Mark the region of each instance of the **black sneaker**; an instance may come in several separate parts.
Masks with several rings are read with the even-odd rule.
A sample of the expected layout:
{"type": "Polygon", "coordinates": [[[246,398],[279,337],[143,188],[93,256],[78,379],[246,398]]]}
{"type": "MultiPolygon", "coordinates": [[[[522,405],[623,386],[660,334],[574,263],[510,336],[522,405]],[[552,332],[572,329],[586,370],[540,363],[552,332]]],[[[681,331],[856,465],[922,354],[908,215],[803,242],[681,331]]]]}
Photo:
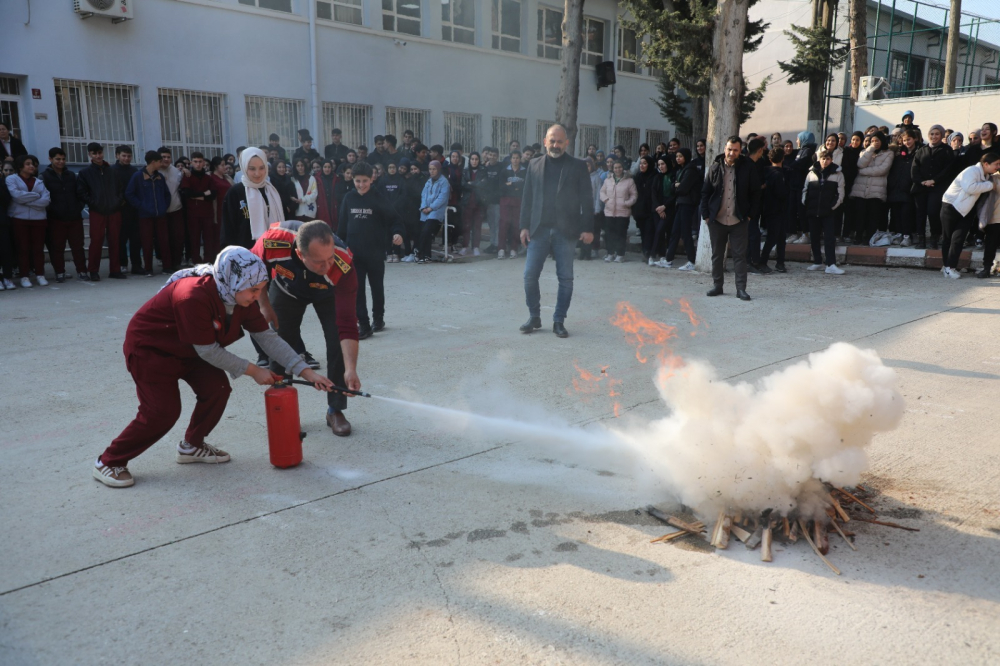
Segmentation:
{"type": "Polygon", "coordinates": [[[128,278],[124,272],[119,272],[117,273],[113,273],[109,274],[109,278],[112,279],[118,279],[123,280],[128,278]]]}
{"type": "Polygon", "coordinates": [[[379,332],[385,330],[385,325],[384,321],[380,320],[376,320],[373,324],[372,329],[373,332],[379,332]]]}
{"type": "Polygon", "coordinates": [[[309,352],[303,352],[300,356],[313,370],[317,370],[321,368],[320,364],[309,352]]]}
{"type": "Polygon", "coordinates": [[[365,325],[359,327],[359,340],[363,340],[371,337],[373,333],[371,326],[365,325]]]}
{"type": "Polygon", "coordinates": [[[99,279],[101,279],[98,273],[96,272],[91,272],[89,277],[90,281],[96,282],[101,280],[99,279]]]}
{"type": "Polygon", "coordinates": [[[56,275],[56,282],[59,283],[64,283],[66,278],[65,274],[61,273],[56,275]]]}
{"type": "Polygon", "coordinates": [[[257,364],[260,367],[264,368],[268,368],[270,364],[269,357],[265,354],[261,353],[258,357],[257,364]]]}

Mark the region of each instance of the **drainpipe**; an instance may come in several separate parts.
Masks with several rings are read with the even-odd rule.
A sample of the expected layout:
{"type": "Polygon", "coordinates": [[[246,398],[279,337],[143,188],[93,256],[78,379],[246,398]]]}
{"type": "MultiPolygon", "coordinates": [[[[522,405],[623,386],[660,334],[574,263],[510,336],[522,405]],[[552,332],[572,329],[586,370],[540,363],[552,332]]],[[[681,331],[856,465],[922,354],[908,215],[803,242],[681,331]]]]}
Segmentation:
{"type": "Polygon", "coordinates": [[[319,122],[319,104],[318,89],[316,27],[316,3],[310,0],[307,4],[309,8],[309,37],[310,59],[310,81],[312,116],[312,134],[320,143],[319,122]]]}
{"type": "MultiPolygon", "coordinates": [[[[615,113],[615,94],[616,84],[611,85],[609,126],[608,129],[608,144],[605,148],[606,152],[606,156],[612,154],[611,148],[615,145],[614,129],[615,113]]],[[[611,59],[613,63],[613,71],[617,77],[617,43],[618,21],[614,20],[612,23],[612,42],[611,59]]]]}

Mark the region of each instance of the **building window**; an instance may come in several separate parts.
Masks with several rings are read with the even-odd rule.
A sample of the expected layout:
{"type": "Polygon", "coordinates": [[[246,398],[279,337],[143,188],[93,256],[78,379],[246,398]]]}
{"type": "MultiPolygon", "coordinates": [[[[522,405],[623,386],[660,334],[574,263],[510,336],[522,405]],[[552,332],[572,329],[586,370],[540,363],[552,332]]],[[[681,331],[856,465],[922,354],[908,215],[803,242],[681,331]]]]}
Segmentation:
{"type": "Polygon", "coordinates": [[[301,128],[305,102],[302,100],[256,96],[246,96],[247,146],[259,146],[268,144],[268,137],[273,133],[278,134],[281,145],[288,147],[296,146],[298,142],[297,131],[301,128]]]}
{"type": "Polygon", "coordinates": [[[135,86],[56,79],[54,83],[60,133],[60,142],[69,163],[84,164],[89,161],[86,147],[89,142],[95,141],[105,145],[112,150],[117,145],[129,145],[137,153],[136,137],[137,95],[135,86]]]}
{"type": "Polygon", "coordinates": [[[615,145],[623,145],[625,152],[625,156],[633,160],[638,158],[640,139],[640,130],[637,128],[629,128],[619,127],[615,129],[615,145]]]}
{"type": "Polygon", "coordinates": [[[292,0],[239,0],[239,4],[258,7],[263,9],[267,9],[291,13],[292,9],[292,0]]]}
{"type": "Polygon", "coordinates": [[[369,143],[373,135],[372,127],[373,109],[372,105],[323,102],[323,127],[324,135],[322,141],[318,141],[319,146],[324,146],[331,141],[333,128],[341,129],[342,134],[342,144],[351,148],[355,148],[360,145],[369,143]]]}
{"type": "Polygon", "coordinates": [[[669,138],[669,132],[658,130],[646,130],[646,136],[645,143],[650,146],[650,156],[654,155],[656,151],[656,146],[661,143],[666,143],[669,138]]]}
{"type": "Polygon", "coordinates": [[[607,128],[603,126],[581,124],[578,128],[578,136],[579,148],[576,154],[582,157],[586,155],[588,145],[595,145],[597,149],[603,151],[608,155],[607,134],[607,128]]]}
{"type": "Polygon", "coordinates": [[[540,8],[538,12],[537,45],[537,56],[543,58],[557,60],[561,59],[562,29],[561,25],[563,18],[563,13],[554,9],[540,8]]]}
{"type": "Polygon", "coordinates": [[[589,17],[584,17],[584,33],[585,39],[582,52],[581,63],[585,65],[593,66],[605,60],[605,37],[606,25],[605,21],[589,17]]]}
{"type": "Polygon", "coordinates": [[[475,45],[475,0],[442,0],[442,38],[446,41],[475,45]]]}
{"type": "Polygon", "coordinates": [[[160,127],[162,144],[170,147],[174,155],[187,155],[195,151],[200,151],[209,159],[214,156],[220,156],[225,152],[224,137],[225,98],[222,94],[177,90],[160,88],[159,93],[160,127]]]}
{"type": "Polygon", "coordinates": [[[618,34],[617,70],[622,72],[633,73],[638,73],[637,56],[638,58],[638,40],[634,31],[619,27],[618,34]]]}
{"type": "Polygon", "coordinates": [[[420,0],[382,0],[382,12],[383,30],[418,36],[421,30],[421,15],[420,0]]]}
{"type": "Polygon", "coordinates": [[[12,133],[20,138],[21,132],[19,108],[20,97],[20,88],[18,79],[11,77],[0,77],[0,122],[5,123],[12,133]]]}
{"type": "Polygon", "coordinates": [[[492,48],[512,52],[521,52],[521,0],[492,0],[492,48]]]}
{"type": "Polygon", "coordinates": [[[929,64],[926,87],[929,91],[928,94],[941,94],[943,91],[944,69],[944,65],[940,63],[932,63],[929,64]]]}
{"type": "Polygon", "coordinates": [[[446,157],[452,143],[462,143],[464,154],[479,150],[481,131],[481,114],[444,112],[444,146],[446,150],[446,157]]]}
{"type": "Polygon", "coordinates": [[[317,18],[357,25],[363,25],[362,12],[362,5],[361,0],[333,0],[327,1],[321,0],[317,0],[316,5],[317,18]]]}
{"type": "Polygon", "coordinates": [[[420,139],[423,144],[431,146],[430,133],[430,111],[409,108],[386,107],[386,134],[392,134],[400,140],[405,130],[411,130],[416,138],[420,139]]]}
{"type": "Polygon", "coordinates": [[[896,52],[892,54],[890,65],[890,83],[892,90],[889,97],[904,97],[919,94],[920,86],[924,78],[925,60],[908,54],[896,52]]]}
{"type": "Polygon", "coordinates": [[[508,150],[511,141],[517,141],[521,144],[522,148],[527,137],[527,120],[522,118],[494,117],[492,120],[492,132],[491,137],[492,145],[498,149],[501,154],[506,154],[508,150]]]}
{"type": "Polygon", "coordinates": [[[553,120],[538,120],[536,123],[536,142],[542,145],[544,150],[544,141],[548,128],[557,123],[553,120]]]}

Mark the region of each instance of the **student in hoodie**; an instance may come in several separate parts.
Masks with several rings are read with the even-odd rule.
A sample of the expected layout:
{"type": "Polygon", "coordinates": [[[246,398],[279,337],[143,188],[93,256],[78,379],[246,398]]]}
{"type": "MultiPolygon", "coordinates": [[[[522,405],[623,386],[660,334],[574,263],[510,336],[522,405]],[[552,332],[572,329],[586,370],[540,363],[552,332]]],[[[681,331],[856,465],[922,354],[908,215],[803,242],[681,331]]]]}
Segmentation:
{"type": "Polygon", "coordinates": [[[459,256],[465,256],[470,253],[474,256],[481,256],[481,244],[482,226],[486,216],[486,209],[483,199],[482,186],[484,181],[485,169],[482,163],[481,155],[473,150],[468,156],[468,164],[463,171],[461,204],[462,216],[465,223],[463,236],[460,242],[461,248],[459,252],[459,256]]]}
{"type": "Polygon", "coordinates": [[[944,141],[944,127],[935,123],[928,132],[928,143],[922,146],[915,152],[911,168],[912,192],[914,197],[915,211],[915,231],[920,237],[917,243],[917,248],[928,247],[935,250],[939,247],[942,226],[940,213],[943,195],[951,181],[946,179],[956,157],[954,152],[944,141]],[[924,236],[929,222],[930,236],[924,236]]]}
{"type": "Polygon", "coordinates": [[[886,247],[892,242],[887,234],[887,178],[895,154],[889,149],[884,133],[877,132],[870,136],[869,146],[860,154],[858,162],[858,173],[850,193],[850,197],[858,200],[859,209],[862,213],[859,223],[863,220],[863,236],[856,239],[859,244],[868,244],[874,247],[886,247]]]}
{"type": "Polygon", "coordinates": [[[372,187],[372,167],[368,164],[358,164],[353,170],[354,190],[347,193],[340,208],[339,230],[338,234],[347,244],[353,255],[353,264],[356,271],[358,284],[356,306],[359,330],[359,339],[365,339],[385,328],[384,316],[385,310],[384,278],[385,270],[385,239],[391,230],[393,245],[402,245],[404,230],[394,211],[372,187]],[[372,298],[372,316],[369,320],[365,288],[366,279],[371,288],[372,298]]]}
{"type": "Polygon", "coordinates": [[[295,163],[301,158],[307,159],[307,165],[313,160],[321,160],[322,157],[317,150],[313,148],[313,139],[308,129],[300,129],[298,132],[300,147],[295,150],[292,157],[292,162],[295,163]]]}
{"type": "Polygon", "coordinates": [[[845,197],[844,179],[840,169],[833,161],[833,151],[825,147],[817,151],[817,160],[809,170],[801,195],[809,225],[812,246],[813,264],[806,269],[811,271],[824,270],[827,274],[842,275],[845,271],[836,265],[835,211],[842,205],[845,197]],[[821,245],[825,248],[825,265],[821,253],[821,245]]]}
{"type": "Polygon", "coordinates": [[[215,224],[215,215],[214,204],[216,193],[203,153],[196,151],[191,154],[191,170],[182,178],[180,189],[186,203],[186,214],[191,261],[196,264],[203,263],[201,250],[204,246],[205,256],[214,257],[218,254],[220,248],[216,246],[218,234],[215,224]]]}
{"type": "MultiPolygon", "coordinates": [[[[519,243],[520,214],[527,169],[521,163],[521,152],[516,149],[512,149],[509,156],[510,164],[502,173],[499,188],[499,227],[497,244],[498,248],[497,259],[514,258],[518,255],[519,243]]],[[[586,250],[589,259],[589,246],[585,246],[581,251],[586,250]]]]}
{"type": "Polygon", "coordinates": [[[42,180],[50,196],[50,204],[46,210],[48,222],[48,244],[50,260],[56,275],[56,281],[60,283],[65,282],[65,248],[68,240],[77,272],[81,279],[87,279],[87,266],[84,251],[84,238],[82,216],[83,202],[78,198],[76,190],[76,175],[66,167],[66,153],[60,148],[52,148],[49,152],[50,165],[42,175],[42,180]]]}
{"type": "Polygon", "coordinates": [[[106,235],[109,248],[114,248],[109,254],[109,278],[124,278],[121,268],[118,247],[121,222],[121,210],[124,200],[124,192],[110,166],[104,159],[104,149],[100,143],[90,142],[87,147],[90,164],[79,172],[77,179],[77,192],[79,197],[89,209],[89,224],[90,244],[88,252],[88,266],[91,280],[96,281],[100,280],[99,272],[104,241],[106,235]]]}
{"type": "Polygon", "coordinates": [[[912,129],[916,130],[920,127],[914,124],[914,120],[915,116],[913,111],[907,109],[903,115],[900,123],[894,127],[906,130],[904,129],[912,129]]]}
{"type": "Polygon", "coordinates": [[[339,224],[339,208],[336,196],[336,187],[340,179],[336,174],[333,160],[327,159],[322,164],[319,174],[315,176],[317,184],[316,219],[321,219],[334,228],[339,224]]]}
{"type": "Polygon", "coordinates": [[[915,212],[914,198],[911,192],[913,183],[911,179],[912,165],[917,144],[918,131],[914,129],[904,129],[897,140],[897,144],[891,148],[896,152],[887,179],[887,198],[890,214],[890,223],[891,241],[903,247],[910,247],[913,243],[915,212]]]}
{"type": "Polygon", "coordinates": [[[378,180],[377,188],[388,208],[390,213],[399,224],[402,230],[400,234],[404,240],[404,244],[393,244],[392,235],[391,229],[385,236],[385,246],[387,263],[399,263],[403,256],[406,232],[400,213],[405,187],[405,178],[400,174],[397,161],[389,160],[385,166],[386,173],[378,180]]]}
{"type": "Polygon", "coordinates": [[[990,192],[994,187],[992,176],[1000,170],[1000,154],[991,152],[983,155],[978,163],[963,170],[949,186],[944,195],[941,213],[943,232],[941,247],[943,265],[942,272],[947,278],[957,279],[962,276],[957,269],[965,238],[976,214],[976,206],[981,195],[990,192]]]}
{"type": "Polygon", "coordinates": [[[683,240],[687,262],[677,270],[693,271],[697,248],[694,238],[694,226],[697,222],[697,210],[700,200],[700,191],[702,183],[702,174],[693,160],[691,151],[687,148],[679,148],[674,159],[677,167],[673,175],[674,198],[675,204],[674,220],[664,261],[660,266],[664,268],[671,268],[676,254],[678,243],[683,240]]]}
{"type": "Polygon", "coordinates": [[[33,286],[29,278],[30,271],[34,270],[38,286],[47,286],[48,282],[45,277],[44,245],[48,223],[46,210],[50,203],[50,195],[42,180],[36,177],[38,172],[38,158],[29,154],[23,154],[14,159],[13,164],[15,174],[6,177],[6,185],[12,200],[7,213],[12,218],[17,244],[18,262],[22,288],[29,288],[33,286]]]}
{"type": "Polygon", "coordinates": [[[153,257],[154,237],[160,249],[160,254],[164,267],[170,266],[173,260],[170,251],[167,211],[170,204],[170,191],[161,170],[162,160],[160,153],[156,151],[148,151],[145,155],[146,168],[134,174],[125,191],[126,198],[137,212],[139,219],[140,240],[144,264],[144,273],[148,278],[153,276],[153,257]]]}
{"type": "Polygon", "coordinates": [[[761,254],[761,266],[766,267],[772,249],[776,249],[776,262],[774,271],[785,274],[787,270],[784,264],[789,205],[788,196],[787,171],[782,167],[785,156],[784,147],[772,148],[768,155],[770,166],[765,176],[761,202],[761,225],[768,231],[761,254]]]}
{"type": "MultiPolygon", "coordinates": [[[[669,267],[665,255],[668,249],[670,239],[673,235],[673,225],[675,221],[676,207],[676,199],[675,176],[677,172],[677,159],[665,151],[655,158],[656,170],[651,189],[651,196],[653,236],[648,265],[664,268],[669,267]],[[669,166],[669,161],[674,161],[675,166],[673,170],[669,166]]],[[[686,158],[684,164],[688,166],[686,158]]],[[[690,151],[686,154],[690,157],[690,151]]]]}
{"type": "Polygon", "coordinates": [[[431,259],[432,240],[445,218],[445,211],[450,195],[450,186],[447,179],[442,173],[442,164],[435,159],[428,166],[430,173],[430,177],[425,183],[421,194],[420,211],[421,228],[418,247],[418,263],[428,263],[431,259]]]}
{"type": "MultiPolygon", "coordinates": [[[[845,182],[845,189],[849,193],[858,174],[858,159],[862,151],[865,137],[861,131],[855,131],[851,136],[849,142],[843,149],[841,167],[845,182]]],[[[857,230],[858,220],[863,219],[863,212],[858,205],[858,201],[848,197],[842,206],[843,212],[843,223],[838,233],[844,243],[849,243],[851,237],[861,232],[857,230]]]]}
{"type": "Polygon", "coordinates": [[[789,238],[788,243],[806,244],[810,242],[807,222],[801,196],[807,174],[813,163],[817,147],[815,136],[812,132],[804,131],[798,134],[797,138],[798,150],[790,168],[790,191],[793,202],[792,234],[795,238],[789,238]]]}
{"type": "MultiPolygon", "coordinates": [[[[124,273],[131,260],[132,275],[143,275],[141,238],[140,234],[138,213],[126,199],[123,203],[121,211],[122,215],[122,221],[120,233],[120,262],[124,273]]],[[[132,176],[139,170],[132,165],[133,153],[132,148],[127,145],[121,145],[115,148],[116,163],[112,165],[112,170],[115,174],[122,192],[127,188],[132,176]]]]}

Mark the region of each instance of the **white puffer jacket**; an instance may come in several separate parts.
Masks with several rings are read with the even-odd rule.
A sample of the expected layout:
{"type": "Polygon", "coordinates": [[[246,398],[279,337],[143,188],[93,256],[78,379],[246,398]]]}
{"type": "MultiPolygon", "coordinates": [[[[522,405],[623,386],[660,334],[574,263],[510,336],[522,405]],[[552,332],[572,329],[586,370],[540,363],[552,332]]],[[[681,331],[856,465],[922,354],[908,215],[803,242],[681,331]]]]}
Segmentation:
{"type": "Polygon", "coordinates": [[[951,205],[964,217],[971,211],[977,202],[980,195],[993,189],[993,182],[990,176],[986,175],[981,163],[964,169],[949,186],[942,198],[943,202],[951,205]]]}
{"type": "Polygon", "coordinates": [[[877,154],[870,146],[862,152],[858,160],[858,174],[853,184],[850,195],[851,198],[887,200],[887,177],[895,154],[887,147],[877,154]]]}

